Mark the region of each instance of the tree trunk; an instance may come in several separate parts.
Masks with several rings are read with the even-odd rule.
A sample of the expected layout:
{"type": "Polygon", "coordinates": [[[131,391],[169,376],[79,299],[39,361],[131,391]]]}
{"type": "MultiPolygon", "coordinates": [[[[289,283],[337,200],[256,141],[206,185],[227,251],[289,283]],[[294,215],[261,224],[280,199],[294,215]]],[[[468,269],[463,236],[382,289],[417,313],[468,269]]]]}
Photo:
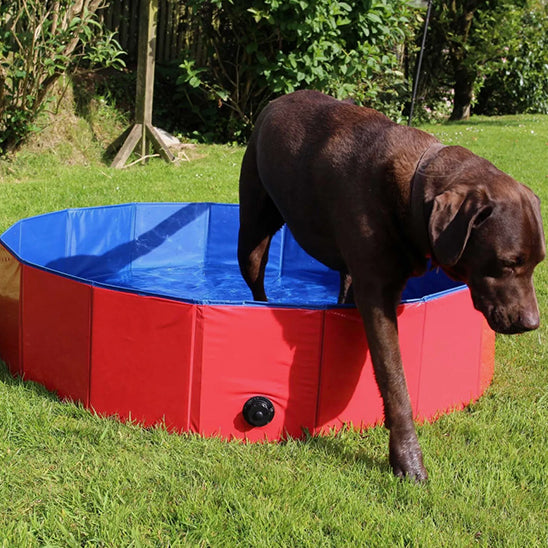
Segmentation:
{"type": "Polygon", "coordinates": [[[470,118],[470,109],[473,96],[473,88],[477,73],[471,66],[473,66],[468,57],[467,45],[469,41],[474,15],[479,3],[477,0],[471,0],[459,3],[455,0],[451,1],[451,11],[453,12],[455,20],[455,29],[460,39],[455,41],[450,47],[450,55],[452,62],[454,73],[454,93],[453,110],[449,119],[451,121],[463,120],[470,118]]]}
{"type": "Polygon", "coordinates": [[[454,93],[453,110],[449,119],[450,121],[467,120],[470,116],[471,103],[473,98],[473,89],[476,76],[475,72],[467,70],[461,67],[462,68],[457,69],[455,75],[454,93]]]}

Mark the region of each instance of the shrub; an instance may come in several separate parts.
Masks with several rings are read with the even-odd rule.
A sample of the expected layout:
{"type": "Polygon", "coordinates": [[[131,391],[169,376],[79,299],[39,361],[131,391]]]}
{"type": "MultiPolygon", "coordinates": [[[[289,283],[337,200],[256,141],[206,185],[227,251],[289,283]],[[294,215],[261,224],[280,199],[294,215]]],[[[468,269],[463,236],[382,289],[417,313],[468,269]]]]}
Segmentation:
{"type": "Polygon", "coordinates": [[[36,120],[47,104],[48,93],[61,74],[74,71],[80,63],[103,66],[122,63],[120,47],[112,33],[106,33],[96,17],[96,12],[102,4],[102,0],[81,0],[77,2],[70,0],[13,0],[0,3],[0,154],[15,150],[36,127],[36,120]]]}
{"type": "Polygon", "coordinates": [[[470,110],[476,114],[506,114],[526,112],[548,112],[548,7],[543,0],[490,0],[486,2],[455,2],[451,0],[440,0],[434,3],[428,36],[420,87],[420,101],[423,107],[423,113],[427,109],[438,117],[448,114],[447,103],[452,105],[451,119],[459,119],[467,116],[470,110]]]}
{"type": "Polygon", "coordinates": [[[497,60],[491,65],[490,70],[481,84],[477,104],[474,111],[481,114],[548,113],[548,5],[534,4],[514,18],[515,23],[511,35],[512,39],[508,41],[497,60]]]}
{"type": "Polygon", "coordinates": [[[206,54],[199,59],[188,52],[180,68],[178,83],[180,95],[213,136],[223,139],[245,139],[256,116],[272,97],[303,88],[318,89],[341,98],[350,97],[359,103],[376,107],[395,117],[399,117],[408,87],[402,71],[403,46],[408,26],[408,2],[404,0],[358,0],[350,3],[328,0],[189,0],[194,14],[193,21],[199,28],[206,54]]]}

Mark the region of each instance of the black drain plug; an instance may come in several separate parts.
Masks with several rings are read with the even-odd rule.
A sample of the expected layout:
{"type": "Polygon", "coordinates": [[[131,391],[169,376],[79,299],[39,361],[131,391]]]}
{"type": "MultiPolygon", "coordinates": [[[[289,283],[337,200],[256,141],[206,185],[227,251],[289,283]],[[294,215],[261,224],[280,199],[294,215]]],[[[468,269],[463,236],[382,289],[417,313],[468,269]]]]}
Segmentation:
{"type": "Polygon", "coordinates": [[[253,426],[264,426],[271,422],[274,416],[275,410],[271,401],[267,398],[263,396],[255,396],[247,400],[242,409],[243,416],[247,423],[253,426]]]}

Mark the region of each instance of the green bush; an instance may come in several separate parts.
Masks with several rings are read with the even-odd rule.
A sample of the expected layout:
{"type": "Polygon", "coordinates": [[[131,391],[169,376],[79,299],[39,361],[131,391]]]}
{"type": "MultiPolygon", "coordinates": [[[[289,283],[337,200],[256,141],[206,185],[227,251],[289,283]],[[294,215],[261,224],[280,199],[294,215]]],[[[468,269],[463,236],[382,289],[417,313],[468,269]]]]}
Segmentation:
{"type": "Polygon", "coordinates": [[[548,6],[541,3],[524,11],[514,18],[515,23],[511,34],[512,39],[508,41],[499,58],[492,65],[481,86],[474,111],[481,114],[548,113],[548,6]]]}
{"type": "Polygon", "coordinates": [[[102,0],[85,0],[75,3],[70,0],[14,0],[0,3],[0,155],[15,150],[36,127],[37,118],[47,104],[48,94],[60,75],[74,71],[82,62],[89,66],[122,65],[121,48],[112,33],[106,33],[96,17],[96,11],[103,4],[102,0]]]}
{"type": "Polygon", "coordinates": [[[360,104],[369,104],[398,119],[408,88],[402,69],[403,46],[408,30],[409,6],[406,0],[359,0],[352,2],[328,0],[189,0],[194,16],[194,24],[198,26],[206,53],[201,60],[187,52],[178,77],[179,95],[186,107],[192,109],[200,123],[201,129],[216,138],[234,140],[244,139],[258,114],[267,102],[275,96],[303,88],[318,89],[342,98],[350,97],[360,104]]]}
{"type": "Polygon", "coordinates": [[[548,5],[542,0],[490,0],[486,2],[456,2],[452,0],[434,1],[419,89],[419,108],[417,112],[417,119],[443,118],[449,116],[455,120],[466,118],[470,111],[476,114],[510,114],[530,112],[548,113],[548,5]]]}

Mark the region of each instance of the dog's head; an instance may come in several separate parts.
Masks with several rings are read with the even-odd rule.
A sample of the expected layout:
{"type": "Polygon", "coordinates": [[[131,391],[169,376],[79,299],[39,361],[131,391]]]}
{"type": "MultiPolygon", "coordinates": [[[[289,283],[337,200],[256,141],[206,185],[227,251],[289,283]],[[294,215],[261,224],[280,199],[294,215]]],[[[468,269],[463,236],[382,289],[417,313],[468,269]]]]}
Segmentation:
{"type": "Polygon", "coordinates": [[[526,187],[490,165],[466,178],[461,176],[433,199],[428,225],[429,238],[434,261],[453,278],[466,282],[470,288],[474,306],[483,313],[492,329],[500,333],[511,334],[536,329],[539,325],[539,311],[533,283],[533,270],[545,257],[545,243],[540,208],[540,202],[536,195],[526,187]]]}

